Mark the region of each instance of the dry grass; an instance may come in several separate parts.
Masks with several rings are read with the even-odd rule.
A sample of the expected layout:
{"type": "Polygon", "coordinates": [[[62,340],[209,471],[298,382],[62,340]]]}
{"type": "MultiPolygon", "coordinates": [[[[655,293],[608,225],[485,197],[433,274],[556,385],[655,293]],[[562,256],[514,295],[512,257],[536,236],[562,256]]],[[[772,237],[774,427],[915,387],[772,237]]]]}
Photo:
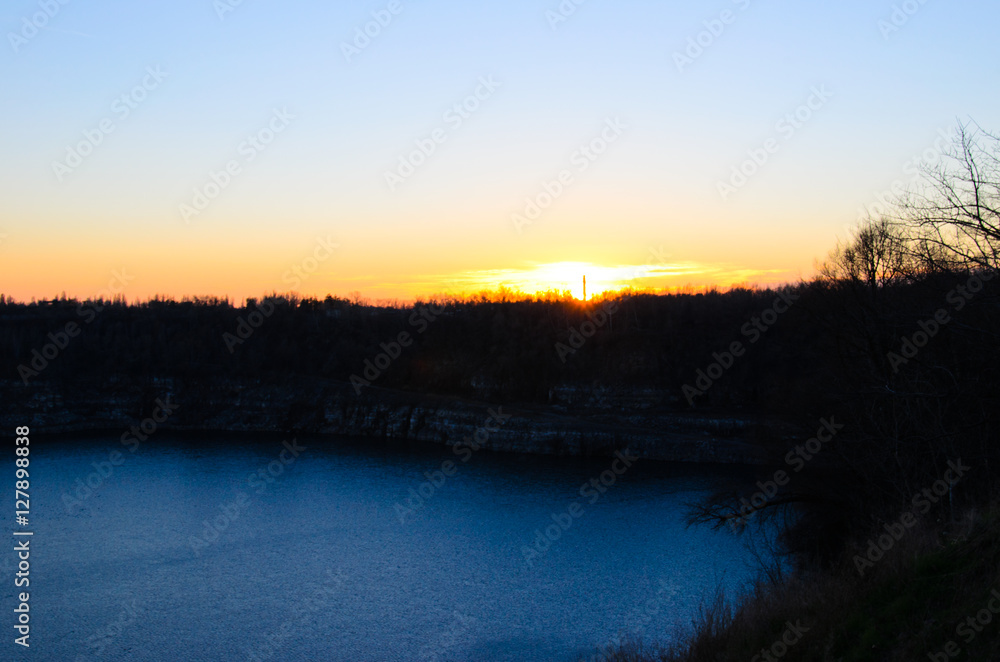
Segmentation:
{"type": "Polygon", "coordinates": [[[861,576],[853,560],[855,553],[863,553],[868,540],[858,543],[835,568],[819,573],[799,573],[776,585],[760,583],[739,605],[733,605],[718,595],[701,609],[694,631],[683,644],[671,648],[629,641],[607,659],[617,662],[718,662],[751,659],[781,640],[790,623],[798,623],[810,629],[778,658],[806,662],[906,662],[929,659],[927,654],[941,651],[946,643],[954,640],[962,649],[961,655],[950,659],[975,661],[1000,660],[1000,614],[969,643],[955,633],[957,625],[986,608],[992,589],[1000,589],[1000,505],[982,512],[968,511],[959,521],[945,525],[927,524],[909,531],[881,560],[861,576]]]}

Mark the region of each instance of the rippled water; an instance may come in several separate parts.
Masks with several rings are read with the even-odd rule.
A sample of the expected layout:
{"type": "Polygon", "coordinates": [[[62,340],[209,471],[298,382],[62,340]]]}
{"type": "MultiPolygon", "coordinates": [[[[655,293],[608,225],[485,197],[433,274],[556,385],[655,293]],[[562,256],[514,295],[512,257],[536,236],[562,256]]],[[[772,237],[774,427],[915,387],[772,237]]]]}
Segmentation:
{"type": "MultiPolygon", "coordinates": [[[[3,658],[42,660],[584,660],[625,631],[662,641],[690,622],[698,605],[721,584],[732,589],[747,579],[749,567],[740,543],[726,534],[684,528],[684,504],[710,489],[724,469],[638,461],[601,494],[580,496],[580,486],[611,468],[611,460],[574,460],[477,453],[465,464],[446,447],[416,448],[345,439],[298,438],[303,450],[282,453],[282,437],[155,435],[131,453],[116,434],[33,442],[32,453],[31,649],[28,655],[5,636],[3,658]],[[457,470],[411,513],[401,512],[412,492],[451,459],[457,470]],[[539,540],[529,564],[524,550],[539,540]]],[[[5,629],[11,634],[14,580],[3,579],[5,629]]],[[[0,560],[4,578],[13,576],[14,554],[8,551],[0,560]]]]}

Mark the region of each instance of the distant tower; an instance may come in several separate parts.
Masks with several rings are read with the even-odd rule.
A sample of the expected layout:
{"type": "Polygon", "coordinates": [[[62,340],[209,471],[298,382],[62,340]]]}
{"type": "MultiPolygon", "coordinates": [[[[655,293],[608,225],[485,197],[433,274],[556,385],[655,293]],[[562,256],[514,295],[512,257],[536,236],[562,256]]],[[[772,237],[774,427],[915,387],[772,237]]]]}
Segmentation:
{"type": "Polygon", "coordinates": [[[585,301],[587,300],[586,289],[586,277],[584,274],[583,279],[583,300],[585,301]]]}

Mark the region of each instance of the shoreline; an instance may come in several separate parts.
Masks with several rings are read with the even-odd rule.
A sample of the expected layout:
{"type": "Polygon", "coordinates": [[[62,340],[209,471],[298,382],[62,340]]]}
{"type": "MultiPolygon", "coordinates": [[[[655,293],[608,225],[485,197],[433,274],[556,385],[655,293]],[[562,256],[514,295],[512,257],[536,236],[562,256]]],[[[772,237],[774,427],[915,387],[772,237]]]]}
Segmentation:
{"type": "Polygon", "coordinates": [[[759,422],[731,415],[713,416],[646,405],[629,410],[620,407],[574,408],[526,403],[505,404],[434,394],[425,394],[371,387],[357,395],[347,382],[308,379],[282,385],[230,381],[188,388],[175,379],[142,386],[130,385],[61,391],[52,384],[39,384],[27,389],[12,383],[0,385],[4,403],[0,407],[0,425],[29,425],[39,435],[153,428],[173,432],[303,434],[422,442],[443,445],[478,442],[482,449],[499,452],[557,456],[609,457],[625,449],[642,459],[703,464],[764,465],[765,452],[751,441],[759,422]]]}

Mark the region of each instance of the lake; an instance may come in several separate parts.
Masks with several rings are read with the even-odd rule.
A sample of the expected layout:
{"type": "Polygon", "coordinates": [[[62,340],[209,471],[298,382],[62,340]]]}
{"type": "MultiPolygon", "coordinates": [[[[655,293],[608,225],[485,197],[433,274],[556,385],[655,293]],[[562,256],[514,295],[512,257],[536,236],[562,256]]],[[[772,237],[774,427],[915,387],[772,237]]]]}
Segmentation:
{"type": "MultiPolygon", "coordinates": [[[[581,459],[474,453],[456,455],[451,449],[338,438],[158,433],[144,442],[121,443],[117,434],[32,439],[31,648],[28,652],[5,637],[3,658],[21,660],[557,660],[597,659],[596,652],[626,632],[660,642],[689,625],[701,600],[710,599],[719,585],[734,591],[748,580],[752,568],[740,541],[727,533],[684,527],[685,506],[737,469],[603,458],[581,459]]],[[[13,575],[15,555],[8,551],[0,560],[6,578],[13,575]]],[[[14,582],[4,580],[4,605],[14,603],[14,582]]],[[[2,519],[13,528],[10,511],[2,519]]]]}

